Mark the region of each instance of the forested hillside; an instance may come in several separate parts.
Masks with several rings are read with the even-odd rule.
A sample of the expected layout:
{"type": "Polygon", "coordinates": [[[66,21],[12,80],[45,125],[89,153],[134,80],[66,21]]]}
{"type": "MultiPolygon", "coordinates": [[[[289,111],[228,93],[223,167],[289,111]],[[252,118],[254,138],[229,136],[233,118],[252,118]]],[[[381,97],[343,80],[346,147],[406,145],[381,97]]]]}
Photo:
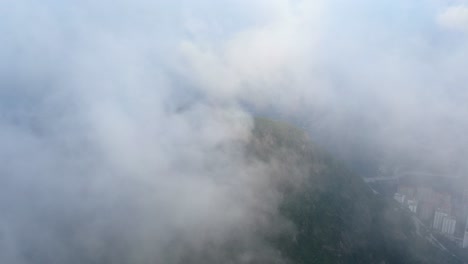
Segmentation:
{"type": "Polygon", "coordinates": [[[283,123],[260,118],[256,120],[250,152],[265,162],[277,165],[283,175],[277,176],[279,189],[284,194],[280,209],[281,215],[293,223],[293,230],[270,238],[271,242],[284,258],[294,263],[459,263],[452,256],[436,247],[417,233],[409,211],[399,208],[392,200],[386,200],[375,194],[359,177],[348,170],[341,164],[313,145],[304,132],[300,130],[283,123]]]}

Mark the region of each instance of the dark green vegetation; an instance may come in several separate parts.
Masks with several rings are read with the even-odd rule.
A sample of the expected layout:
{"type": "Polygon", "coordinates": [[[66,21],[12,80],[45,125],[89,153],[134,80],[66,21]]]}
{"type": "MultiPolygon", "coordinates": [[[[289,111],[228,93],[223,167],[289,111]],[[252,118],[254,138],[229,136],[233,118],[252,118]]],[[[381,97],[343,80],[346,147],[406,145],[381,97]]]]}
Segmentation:
{"type": "Polygon", "coordinates": [[[278,250],[283,258],[293,263],[460,263],[448,253],[434,246],[418,232],[409,212],[401,208],[391,200],[387,200],[377,195],[356,175],[349,171],[341,164],[330,157],[311,143],[304,132],[288,125],[266,119],[256,119],[255,126],[249,152],[268,164],[276,164],[280,175],[276,175],[278,190],[283,194],[279,213],[294,225],[293,229],[268,238],[272,246],[278,250]]]}

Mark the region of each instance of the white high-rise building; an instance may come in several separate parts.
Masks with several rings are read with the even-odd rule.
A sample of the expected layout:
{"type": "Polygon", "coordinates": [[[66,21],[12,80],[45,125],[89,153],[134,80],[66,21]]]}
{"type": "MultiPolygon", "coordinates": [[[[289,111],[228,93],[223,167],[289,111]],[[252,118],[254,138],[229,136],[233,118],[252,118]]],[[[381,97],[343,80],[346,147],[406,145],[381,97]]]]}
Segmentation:
{"type": "Polygon", "coordinates": [[[408,209],[409,208],[411,212],[415,213],[417,212],[417,208],[418,204],[417,200],[409,200],[407,201],[408,205],[408,209]]]}
{"type": "Polygon", "coordinates": [[[465,248],[467,248],[468,246],[468,230],[465,229],[464,237],[463,239],[463,243],[462,247],[465,248]]]}
{"type": "Polygon", "coordinates": [[[394,195],[394,199],[401,204],[403,204],[405,201],[405,195],[399,193],[395,193],[394,195]]]}
{"type": "Polygon", "coordinates": [[[456,221],[454,217],[446,217],[443,219],[441,231],[444,234],[448,235],[453,236],[453,235],[455,231],[456,221]]]}
{"type": "Polygon", "coordinates": [[[440,231],[441,231],[442,226],[444,218],[448,216],[447,214],[438,210],[435,213],[433,225],[433,229],[440,231]]]}
{"type": "Polygon", "coordinates": [[[466,221],[464,234],[462,246],[463,248],[467,248],[468,246],[468,218],[467,216],[467,221],[466,221]]]}

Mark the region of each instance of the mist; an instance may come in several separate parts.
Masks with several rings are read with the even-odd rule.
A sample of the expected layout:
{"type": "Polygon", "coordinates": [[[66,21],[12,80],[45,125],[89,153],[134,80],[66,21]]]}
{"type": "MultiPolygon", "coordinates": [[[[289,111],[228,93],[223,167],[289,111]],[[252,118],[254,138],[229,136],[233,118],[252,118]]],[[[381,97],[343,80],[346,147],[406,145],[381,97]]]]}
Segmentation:
{"type": "Polygon", "coordinates": [[[0,5],[0,263],[98,263],[105,259],[114,263],[185,263],[189,254],[207,255],[217,263],[286,262],[256,234],[291,228],[286,220],[270,221],[278,212],[279,196],[274,183],[275,165],[246,159],[246,150],[257,114],[280,116],[307,129],[314,141],[350,164],[371,160],[363,165],[431,171],[450,177],[465,177],[468,169],[466,163],[468,123],[468,74],[468,3],[461,1],[353,1],[222,1],[72,1],[52,1],[4,0],[0,5]],[[233,239],[245,246],[232,255],[217,255],[216,245],[230,244],[233,239]]]}

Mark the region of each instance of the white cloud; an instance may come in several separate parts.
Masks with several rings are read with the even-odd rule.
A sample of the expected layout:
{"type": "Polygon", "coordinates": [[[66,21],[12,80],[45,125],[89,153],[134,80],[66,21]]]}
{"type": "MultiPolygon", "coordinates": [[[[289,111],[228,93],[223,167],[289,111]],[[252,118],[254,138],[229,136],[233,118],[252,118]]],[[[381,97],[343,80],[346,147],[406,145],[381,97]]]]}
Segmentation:
{"type": "Polygon", "coordinates": [[[268,16],[263,15],[249,26],[230,33],[221,41],[214,42],[209,40],[189,39],[182,42],[180,47],[184,62],[188,64],[187,73],[198,85],[202,89],[215,97],[225,100],[243,100],[254,104],[267,105],[272,104],[286,108],[297,104],[297,99],[315,93],[311,90],[319,90],[325,88],[310,84],[320,78],[308,71],[316,65],[321,56],[319,47],[326,14],[326,5],[321,1],[289,1],[279,0],[272,3],[265,1],[256,1],[254,6],[262,12],[271,11],[268,16]],[[306,82],[310,87],[305,88],[306,82]]]}
{"type": "MultiPolygon", "coordinates": [[[[247,139],[253,124],[251,116],[239,105],[239,101],[300,114],[304,122],[309,122],[315,106],[320,105],[325,116],[321,123],[336,146],[355,145],[375,140],[385,153],[395,153],[403,159],[411,154],[438,166],[458,160],[462,167],[468,143],[461,140],[468,130],[466,115],[467,52],[464,44],[450,50],[442,40],[435,46],[417,25],[425,14],[412,15],[422,9],[400,9],[401,1],[387,1],[383,8],[379,1],[361,0],[346,4],[339,0],[329,1],[248,0],[154,1],[145,0],[61,1],[8,0],[0,2],[0,80],[0,208],[7,208],[10,218],[0,219],[0,247],[10,249],[8,260],[0,258],[5,263],[24,263],[9,260],[20,256],[23,249],[36,248],[44,254],[53,251],[62,253],[54,260],[65,263],[75,255],[58,245],[62,240],[49,220],[81,233],[71,244],[90,254],[112,246],[107,241],[125,241],[130,264],[159,255],[179,235],[197,245],[210,238],[219,239],[231,230],[246,230],[255,223],[254,207],[266,207],[274,213],[276,199],[265,199],[261,190],[269,189],[266,167],[246,163],[236,144],[247,139]],[[46,214],[34,210],[37,204],[49,210],[46,214]],[[421,145],[428,150],[421,154],[421,145]],[[50,244],[41,241],[46,236],[50,244]],[[78,222],[70,221],[75,215],[78,222]]],[[[442,26],[458,29],[466,28],[466,6],[449,8],[438,17],[442,26]]],[[[155,263],[171,263],[160,259],[155,263]]]]}
{"type": "Polygon", "coordinates": [[[443,27],[451,30],[455,30],[459,31],[468,32],[468,6],[462,5],[454,6],[449,7],[442,12],[437,16],[437,21],[439,25],[443,27]]]}

